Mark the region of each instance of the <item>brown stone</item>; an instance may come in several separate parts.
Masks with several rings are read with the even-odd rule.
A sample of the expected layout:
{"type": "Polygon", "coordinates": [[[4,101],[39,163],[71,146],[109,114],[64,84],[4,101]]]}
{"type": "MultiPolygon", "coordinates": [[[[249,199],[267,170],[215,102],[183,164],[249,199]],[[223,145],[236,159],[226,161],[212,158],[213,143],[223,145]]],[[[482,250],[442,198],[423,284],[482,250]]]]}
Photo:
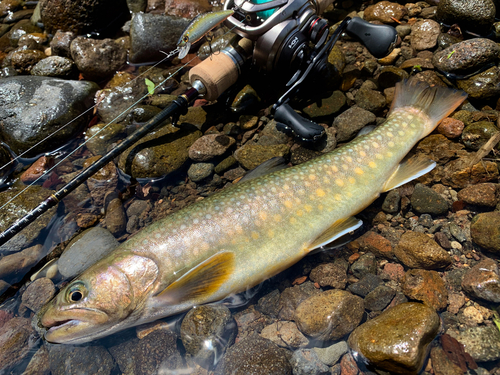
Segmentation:
{"type": "Polygon", "coordinates": [[[496,191],[495,184],[491,183],[479,183],[481,184],[472,185],[467,187],[463,189],[458,192],[458,199],[463,201],[468,204],[477,206],[494,208],[497,204],[496,191]]]}
{"type": "Polygon", "coordinates": [[[457,119],[450,118],[446,118],[437,126],[437,131],[445,136],[450,139],[453,139],[458,137],[461,135],[465,125],[464,124],[463,122],[457,119]]]}
{"type": "Polygon", "coordinates": [[[449,254],[432,239],[425,234],[418,232],[408,231],[402,235],[400,241],[394,250],[396,257],[408,267],[412,268],[435,269],[444,268],[451,264],[451,258],[449,254]]]}
{"type": "Polygon", "coordinates": [[[360,245],[360,249],[367,252],[370,252],[379,257],[390,259],[394,259],[394,253],[393,249],[389,240],[382,236],[372,231],[368,231],[362,236],[358,240],[360,245]]]}
{"type": "Polygon", "coordinates": [[[408,298],[420,301],[438,311],[442,310],[447,307],[448,293],[445,283],[436,271],[430,271],[419,269],[415,269],[413,270],[409,270],[405,275],[402,286],[403,291],[408,298]]]}

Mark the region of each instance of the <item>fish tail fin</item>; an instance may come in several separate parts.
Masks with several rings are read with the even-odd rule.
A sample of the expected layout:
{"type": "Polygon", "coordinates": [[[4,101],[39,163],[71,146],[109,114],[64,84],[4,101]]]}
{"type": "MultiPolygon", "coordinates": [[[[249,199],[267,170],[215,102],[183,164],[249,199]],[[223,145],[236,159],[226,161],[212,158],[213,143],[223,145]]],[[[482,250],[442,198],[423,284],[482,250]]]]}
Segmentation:
{"type": "Polygon", "coordinates": [[[428,116],[430,121],[427,134],[431,132],[441,121],[451,113],[466,99],[467,95],[465,92],[446,87],[436,86],[430,86],[414,79],[413,80],[400,82],[397,83],[393,102],[391,108],[391,112],[403,107],[412,107],[420,110],[428,116]]]}

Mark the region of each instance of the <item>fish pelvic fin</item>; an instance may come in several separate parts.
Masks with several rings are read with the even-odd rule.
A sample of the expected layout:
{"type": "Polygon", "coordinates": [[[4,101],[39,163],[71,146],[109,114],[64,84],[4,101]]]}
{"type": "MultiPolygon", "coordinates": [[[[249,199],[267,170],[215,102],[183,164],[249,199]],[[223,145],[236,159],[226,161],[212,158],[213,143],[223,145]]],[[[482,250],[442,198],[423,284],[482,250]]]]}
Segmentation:
{"type": "Polygon", "coordinates": [[[398,166],[396,170],[386,182],[384,185],[382,192],[386,192],[393,189],[403,185],[410,181],[418,178],[432,170],[437,164],[433,161],[424,157],[413,157],[415,158],[407,159],[403,160],[398,166]]]}
{"type": "Polygon", "coordinates": [[[212,256],[189,271],[177,280],[172,283],[155,297],[159,299],[164,303],[177,304],[190,300],[196,300],[205,299],[217,291],[229,278],[234,271],[235,267],[235,256],[233,252],[222,251],[212,256]]]}
{"type": "Polygon", "coordinates": [[[440,122],[457,108],[468,96],[465,92],[446,87],[436,86],[430,86],[413,78],[412,80],[399,82],[397,83],[393,102],[391,108],[391,113],[400,109],[407,111],[409,107],[420,110],[427,115],[430,120],[426,127],[425,132],[422,137],[431,133],[440,122]]]}
{"type": "Polygon", "coordinates": [[[347,218],[338,220],[332,225],[328,229],[315,239],[309,247],[309,252],[330,243],[352,231],[356,230],[362,225],[362,221],[354,217],[349,217],[347,218]]]}

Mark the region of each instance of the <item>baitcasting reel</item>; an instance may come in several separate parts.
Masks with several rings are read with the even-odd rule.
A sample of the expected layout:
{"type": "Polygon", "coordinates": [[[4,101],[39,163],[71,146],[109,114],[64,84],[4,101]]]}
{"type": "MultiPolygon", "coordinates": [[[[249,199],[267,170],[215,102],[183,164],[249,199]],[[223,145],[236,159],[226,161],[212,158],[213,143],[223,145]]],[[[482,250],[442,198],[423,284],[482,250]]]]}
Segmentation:
{"type": "Polygon", "coordinates": [[[326,66],[329,53],[340,36],[344,32],[360,40],[375,57],[380,58],[390,53],[399,40],[395,29],[389,26],[371,24],[359,18],[346,18],[329,37],[327,21],[319,16],[334,0],[274,0],[257,4],[258,0],[228,0],[224,6],[225,10],[234,10],[234,14],[225,21],[226,25],[242,37],[237,46],[230,46],[194,67],[190,70],[190,81],[194,89],[208,100],[215,100],[228,88],[236,82],[246,61],[250,60],[257,69],[277,75],[287,77],[287,91],[273,107],[272,113],[277,123],[290,130],[301,139],[307,141],[315,141],[323,135],[324,128],[315,123],[300,116],[287,104],[290,98],[298,92],[300,86],[313,74],[318,75],[326,66]]]}

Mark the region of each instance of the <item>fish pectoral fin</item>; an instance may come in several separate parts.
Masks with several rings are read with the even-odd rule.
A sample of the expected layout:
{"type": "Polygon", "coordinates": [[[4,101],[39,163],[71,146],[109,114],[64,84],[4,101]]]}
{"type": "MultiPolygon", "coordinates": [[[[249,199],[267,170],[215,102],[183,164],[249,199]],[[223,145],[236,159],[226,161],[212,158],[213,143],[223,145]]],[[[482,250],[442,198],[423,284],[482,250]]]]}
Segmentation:
{"type": "Polygon", "coordinates": [[[362,225],[363,221],[353,217],[349,217],[347,218],[338,220],[324,232],[318,237],[317,237],[309,247],[309,251],[313,251],[313,250],[330,243],[335,240],[347,234],[348,233],[357,229],[362,225]]]}
{"type": "Polygon", "coordinates": [[[172,283],[166,288],[154,297],[159,298],[162,302],[176,304],[180,303],[187,300],[198,299],[209,296],[219,289],[228,279],[235,269],[235,256],[233,252],[222,251],[212,256],[194,268],[189,271],[177,280],[172,283]]]}
{"type": "Polygon", "coordinates": [[[179,48],[179,52],[178,57],[180,59],[182,59],[187,56],[188,52],[189,52],[191,47],[191,43],[189,42],[185,42],[187,43],[183,46],[179,48]]]}
{"type": "Polygon", "coordinates": [[[282,157],[274,157],[266,161],[265,161],[258,166],[251,170],[246,173],[237,183],[241,183],[247,181],[278,171],[282,169],[288,168],[286,160],[282,157]]]}
{"type": "Polygon", "coordinates": [[[393,189],[403,185],[410,181],[420,177],[430,171],[436,166],[435,162],[426,158],[419,157],[415,158],[407,159],[401,162],[396,170],[393,174],[384,185],[382,192],[386,192],[393,189]]]}

